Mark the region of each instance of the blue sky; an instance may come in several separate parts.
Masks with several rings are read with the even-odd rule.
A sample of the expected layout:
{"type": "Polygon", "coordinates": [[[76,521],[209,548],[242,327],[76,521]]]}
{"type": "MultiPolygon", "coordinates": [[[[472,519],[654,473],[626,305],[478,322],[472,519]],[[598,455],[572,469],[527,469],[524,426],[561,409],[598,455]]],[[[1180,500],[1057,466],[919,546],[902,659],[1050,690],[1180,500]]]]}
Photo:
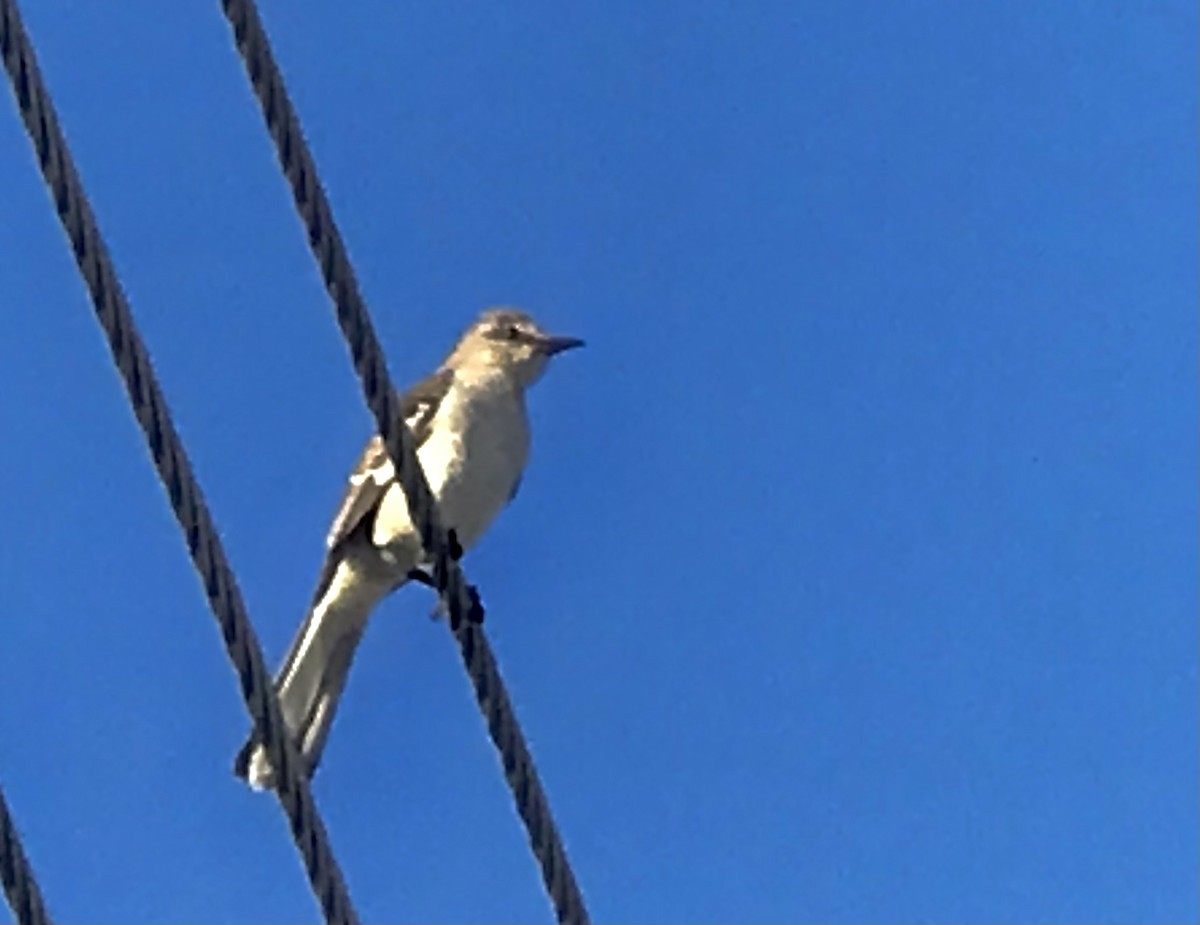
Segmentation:
{"type": "MultiPolygon", "coordinates": [[[[1194,3],[871,3],[341,4],[271,0],[262,9],[399,384],[426,373],[481,306],[513,302],[590,346],[559,361],[531,397],[536,443],[520,497],[466,563],[488,606],[488,629],[594,917],[599,921],[1194,921],[1198,906],[1197,335],[1197,10],[1194,3]]],[[[1,432],[0,609],[3,613],[0,778],[55,916],[77,922],[312,921],[318,916],[278,807],[228,774],[247,723],[237,687],[11,105],[0,119],[1,432]]],[[[370,422],[218,4],[24,2],[24,12],[82,174],[272,665],[282,656],[312,589],[326,526],[370,422]]],[[[548,921],[549,909],[449,633],[428,620],[429,593],[408,588],[382,606],[360,654],[314,790],[364,920],[474,922],[548,921]]]]}

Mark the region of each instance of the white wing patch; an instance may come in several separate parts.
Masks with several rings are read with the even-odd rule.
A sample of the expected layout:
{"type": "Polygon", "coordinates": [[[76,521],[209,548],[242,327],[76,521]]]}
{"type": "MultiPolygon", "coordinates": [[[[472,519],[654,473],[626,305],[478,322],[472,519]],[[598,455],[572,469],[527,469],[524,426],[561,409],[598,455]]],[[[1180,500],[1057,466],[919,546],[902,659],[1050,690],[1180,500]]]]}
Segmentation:
{"type": "MultiPolygon", "coordinates": [[[[350,478],[347,488],[327,534],[327,548],[332,550],[345,540],[365,519],[373,515],[395,479],[395,469],[379,435],[375,434],[368,441],[350,478]]],[[[448,370],[441,370],[415,385],[402,399],[400,407],[418,448],[425,443],[430,434],[432,422],[453,381],[453,373],[448,370]]]]}

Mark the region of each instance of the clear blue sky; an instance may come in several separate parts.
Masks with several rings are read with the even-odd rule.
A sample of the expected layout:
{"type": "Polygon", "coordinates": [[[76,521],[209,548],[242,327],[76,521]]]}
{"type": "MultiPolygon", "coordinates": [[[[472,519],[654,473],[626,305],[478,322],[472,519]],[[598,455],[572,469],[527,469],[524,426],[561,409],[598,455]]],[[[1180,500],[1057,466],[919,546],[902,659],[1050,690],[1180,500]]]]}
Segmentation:
{"type": "MultiPolygon", "coordinates": [[[[513,302],[590,346],[561,360],[531,396],[536,446],[519,499],[466,562],[488,605],[488,629],[595,919],[606,921],[1195,921],[1198,901],[1197,332],[1197,11],[1195,3],[643,3],[490,5],[271,1],[263,12],[399,384],[426,373],[481,306],[513,302]]],[[[1,114],[0,543],[0,776],[55,916],[76,922],[313,921],[318,915],[276,802],[247,791],[228,771],[248,723],[234,679],[10,102],[1,114]]],[[[79,165],[273,667],[283,654],[312,589],[327,524],[370,422],[218,4],[24,2],[26,18],[79,165]]],[[[361,915],[369,921],[545,922],[551,914],[449,633],[429,620],[430,594],[408,588],[382,606],[360,654],[314,790],[361,915]]]]}

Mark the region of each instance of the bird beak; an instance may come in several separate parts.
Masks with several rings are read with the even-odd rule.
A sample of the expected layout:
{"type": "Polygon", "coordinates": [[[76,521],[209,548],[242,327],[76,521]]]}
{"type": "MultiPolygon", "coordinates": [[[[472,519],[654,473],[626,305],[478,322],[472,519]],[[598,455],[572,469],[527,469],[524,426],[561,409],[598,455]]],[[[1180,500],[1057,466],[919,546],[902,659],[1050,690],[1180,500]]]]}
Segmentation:
{"type": "Polygon", "coordinates": [[[572,337],[562,336],[546,336],[541,343],[541,349],[547,356],[551,356],[572,349],[584,346],[585,342],[581,339],[572,337]]]}

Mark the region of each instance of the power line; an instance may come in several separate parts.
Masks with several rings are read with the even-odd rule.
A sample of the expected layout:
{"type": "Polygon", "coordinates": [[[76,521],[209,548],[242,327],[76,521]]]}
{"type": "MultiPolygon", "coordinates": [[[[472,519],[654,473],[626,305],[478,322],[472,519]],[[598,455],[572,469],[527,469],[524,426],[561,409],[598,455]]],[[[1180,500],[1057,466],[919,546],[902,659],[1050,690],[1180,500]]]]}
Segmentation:
{"type": "Polygon", "coordinates": [[[243,697],[278,775],[277,796],[285,812],[315,894],[329,923],[357,923],[357,918],[312,797],[295,748],[283,722],[278,701],[222,545],[175,428],[76,171],[26,33],[18,15],[15,0],[0,0],[0,45],[19,108],[40,167],[111,350],[114,361],[124,379],[129,399],[205,590],[229,656],[239,676],[243,697]]]}
{"type": "MultiPolygon", "coordinates": [[[[0,45],[19,108],[56,207],[158,471],[179,522],[241,684],[244,699],[279,777],[276,791],[327,922],[356,923],[356,917],[290,737],[286,735],[277,700],[230,567],[170,416],[79,180],[13,0],[0,0],[0,45]]],[[[465,617],[473,606],[472,594],[449,544],[409,434],[400,417],[384,359],[327,200],[253,3],[248,0],[221,0],[242,57],[330,295],[355,368],[430,558],[462,658],[559,921],[586,924],[589,918],[528,749],[483,630],[465,617]]],[[[20,922],[45,922],[41,898],[0,796],[0,869],[11,904],[20,922]]]]}
{"type": "Polygon", "coordinates": [[[45,909],[41,893],[18,835],[2,791],[0,791],[0,881],[3,885],[8,903],[19,925],[49,925],[50,920],[45,909]]]}
{"type": "Polygon", "coordinates": [[[482,629],[465,618],[471,607],[469,588],[455,559],[449,554],[446,536],[407,428],[400,416],[385,361],[330,206],[253,0],[220,0],[263,116],[331,300],[365,396],[404,490],[412,521],[419,528],[426,552],[432,553],[452,628],[511,791],[560,922],[587,923],[588,915],[538,776],[482,629]]]}

